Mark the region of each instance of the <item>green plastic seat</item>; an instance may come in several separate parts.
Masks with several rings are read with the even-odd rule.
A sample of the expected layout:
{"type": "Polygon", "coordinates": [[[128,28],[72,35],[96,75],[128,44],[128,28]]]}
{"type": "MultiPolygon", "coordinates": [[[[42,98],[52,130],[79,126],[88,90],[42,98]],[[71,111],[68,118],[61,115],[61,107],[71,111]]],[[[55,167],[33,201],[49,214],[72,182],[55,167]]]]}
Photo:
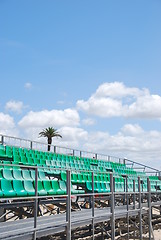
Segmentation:
{"type": "Polygon", "coordinates": [[[17,179],[13,180],[13,188],[17,195],[18,196],[27,196],[27,192],[24,188],[23,183],[21,180],[15,180],[17,179]]]}
{"type": "Polygon", "coordinates": [[[52,187],[54,190],[56,194],[61,195],[65,194],[65,191],[61,189],[59,185],[58,180],[53,180],[51,181],[52,187]]]}
{"type": "Polygon", "coordinates": [[[5,167],[3,169],[3,177],[8,180],[13,180],[14,179],[12,174],[12,170],[5,167]]]}
{"type": "Polygon", "coordinates": [[[0,180],[3,179],[2,170],[1,168],[0,171],[0,180]]]}
{"type": "Polygon", "coordinates": [[[0,157],[7,157],[5,150],[5,147],[2,145],[0,145],[0,157]]]}
{"type": "MultiPolygon", "coordinates": [[[[43,185],[42,182],[43,181],[38,181],[38,195],[43,196],[47,195],[47,191],[45,190],[43,185]]],[[[34,181],[34,185],[35,187],[35,183],[34,181]]]]}
{"type": "Polygon", "coordinates": [[[45,174],[45,172],[40,170],[39,172],[38,170],[38,178],[41,180],[48,180],[48,178],[45,174]]]}
{"type": "Polygon", "coordinates": [[[52,187],[52,185],[50,180],[47,181],[46,179],[44,182],[43,180],[43,184],[44,188],[48,195],[55,195],[56,193],[56,192],[52,187]]]}
{"type": "Polygon", "coordinates": [[[24,180],[24,188],[28,195],[30,196],[34,196],[35,195],[35,191],[33,183],[33,181],[28,180],[24,180]]]}
{"type": "Polygon", "coordinates": [[[22,173],[23,179],[33,181],[33,179],[32,178],[29,170],[25,169],[26,170],[22,170],[22,173]]]}
{"type": "Polygon", "coordinates": [[[12,158],[13,156],[12,151],[12,147],[8,146],[6,146],[6,153],[7,157],[12,158]]]}
{"type": "Polygon", "coordinates": [[[13,169],[13,178],[19,180],[24,180],[22,176],[22,171],[18,169],[13,169]]]}
{"type": "Polygon", "coordinates": [[[12,181],[10,180],[2,179],[1,182],[1,187],[4,197],[15,197],[16,196],[16,192],[14,190],[12,185],[12,181]]]}

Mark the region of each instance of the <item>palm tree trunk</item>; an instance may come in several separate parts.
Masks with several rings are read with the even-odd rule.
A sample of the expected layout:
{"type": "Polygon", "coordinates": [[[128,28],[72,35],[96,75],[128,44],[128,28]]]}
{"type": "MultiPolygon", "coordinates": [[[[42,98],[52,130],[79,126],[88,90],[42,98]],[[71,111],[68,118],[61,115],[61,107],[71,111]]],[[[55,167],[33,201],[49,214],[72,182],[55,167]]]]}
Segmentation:
{"type": "Polygon", "coordinates": [[[50,151],[52,140],[52,138],[48,138],[48,151],[50,151]]]}

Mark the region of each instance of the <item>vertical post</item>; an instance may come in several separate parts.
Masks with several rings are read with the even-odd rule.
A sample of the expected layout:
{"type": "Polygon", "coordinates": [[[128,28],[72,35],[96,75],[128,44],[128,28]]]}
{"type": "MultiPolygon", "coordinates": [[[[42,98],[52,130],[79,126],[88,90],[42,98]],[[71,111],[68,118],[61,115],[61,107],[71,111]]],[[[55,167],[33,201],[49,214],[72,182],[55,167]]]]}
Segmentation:
{"type": "Polygon", "coordinates": [[[147,185],[148,199],[148,209],[149,207],[148,211],[149,209],[148,213],[148,217],[149,231],[149,240],[151,240],[152,229],[151,218],[152,218],[151,213],[151,190],[150,181],[148,177],[147,180],[147,185]]]}
{"type": "Polygon", "coordinates": [[[31,140],[30,142],[30,147],[31,151],[33,147],[33,142],[31,140]]]}
{"type": "Polygon", "coordinates": [[[92,239],[94,240],[94,172],[92,172],[92,239]]]}
{"type": "Polygon", "coordinates": [[[75,151],[73,149],[73,156],[75,156],[75,151]]]}
{"type": "Polygon", "coordinates": [[[82,156],[82,152],[80,150],[80,159],[82,156]]]}
{"type": "Polygon", "coordinates": [[[123,160],[123,164],[126,164],[126,159],[124,158],[123,160]]]}
{"type": "Polygon", "coordinates": [[[139,199],[139,226],[140,236],[140,240],[144,239],[142,237],[142,210],[141,195],[141,184],[140,177],[138,177],[138,185],[139,199]]]}
{"type": "Polygon", "coordinates": [[[133,180],[133,208],[134,210],[136,206],[135,205],[136,200],[135,187],[135,180],[133,180]]]}
{"type": "Polygon", "coordinates": [[[125,180],[126,182],[126,197],[127,211],[127,239],[129,240],[129,202],[128,189],[128,178],[127,175],[125,180]]]}
{"type": "Polygon", "coordinates": [[[4,136],[2,134],[1,139],[1,143],[3,146],[4,142],[4,136]]]}
{"type": "Polygon", "coordinates": [[[56,153],[56,146],[54,146],[54,153],[56,153]]]}
{"type": "Polygon", "coordinates": [[[38,169],[36,166],[35,171],[35,195],[34,210],[34,229],[35,227],[34,236],[34,240],[36,240],[36,234],[37,222],[38,208],[38,197],[37,199],[38,193],[38,169]]]}
{"type": "Polygon", "coordinates": [[[108,156],[108,160],[110,163],[110,156],[108,156]]]}
{"type": "Polygon", "coordinates": [[[67,225],[66,232],[67,240],[71,240],[71,174],[70,170],[67,170],[67,204],[66,217],[67,225]]]}
{"type": "Polygon", "coordinates": [[[95,155],[95,159],[97,159],[97,152],[95,155]]]}
{"type": "Polygon", "coordinates": [[[111,197],[111,201],[109,202],[111,202],[110,206],[111,204],[110,208],[111,206],[111,240],[115,240],[115,212],[114,214],[115,209],[114,194],[114,181],[113,174],[110,174],[110,185],[111,197]]]}

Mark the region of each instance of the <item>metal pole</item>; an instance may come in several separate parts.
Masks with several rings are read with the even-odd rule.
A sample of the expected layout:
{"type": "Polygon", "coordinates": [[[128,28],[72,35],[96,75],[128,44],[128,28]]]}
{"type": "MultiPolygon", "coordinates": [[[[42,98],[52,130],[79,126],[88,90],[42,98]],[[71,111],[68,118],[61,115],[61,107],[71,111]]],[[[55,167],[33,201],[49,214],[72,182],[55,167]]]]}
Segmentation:
{"type": "Polygon", "coordinates": [[[36,240],[36,234],[37,222],[38,208],[38,197],[37,199],[38,193],[38,169],[36,166],[35,171],[35,196],[34,211],[34,229],[35,227],[34,236],[34,240],[36,240]]]}
{"type": "Polygon", "coordinates": [[[149,231],[149,240],[151,240],[152,229],[151,226],[152,228],[151,220],[152,216],[151,215],[151,190],[150,181],[148,177],[147,180],[147,185],[148,199],[148,206],[149,210],[148,213],[148,217],[149,231]]]}
{"type": "Polygon", "coordinates": [[[30,149],[32,149],[33,145],[32,141],[30,141],[30,149]]]}
{"type": "Polygon", "coordinates": [[[75,156],[75,150],[73,150],[73,156],[75,156]]]}
{"type": "Polygon", "coordinates": [[[92,197],[92,239],[94,240],[94,172],[92,172],[92,194],[93,192],[92,197]]]}
{"type": "Polygon", "coordinates": [[[111,240],[115,240],[115,212],[114,214],[115,209],[114,194],[114,181],[113,174],[110,174],[110,184],[111,198],[111,202],[110,200],[111,204],[110,203],[111,207],[110,205],[111,209],[111,215],[112,213],[111,218],[111,240]]]}
{"type": "Polygon", "coordinates": [[[1,145],[5,144],[4,143],[4,136],[2,134],[1,139],[1,145]]]}
{"type": "Polygon", "coordinates": [[[140,177],[138,177],[138,185],[139,199],[139,226],[140,236],[140,240],[144,239],[142,237],[142,210],[141,195],[141,188],[140,177]]]}
{"type": "Polygon", "coordinates": [[[111,158],[109,155],[108,158],[109,163],[111,158]]]}
{"type": "Polygon", "coordinates": [[[69,170],[67,170],[67,204],[66,217],[67,225],[66,232],[67,240],[71,240],[71,171],[69,170]]]}
{"type": "Polygon", "coordinates": [[[134,210],[136,206],[135,205],[136,200],[135,187],[135,178],[133,181],[133,193],[134,191],[133,198],[133,208],[134,210]]]}
{"type": "Polygon", "coordinates": [[[128,178],[127,175],[125,181],[126,179],[126,197],[127,211],[127,239],[129,240],[129,197],[127,193],[128,193],[128,178]]]}
{"type": "Polygon", "coordinates": [[[95,155],[95,159],[97,159],[97,152],[95,155]]]}
{"type": "Polygon", "coordinates": [[[56,146],[54,146],[54,153],[56,153],[56,146]]]}

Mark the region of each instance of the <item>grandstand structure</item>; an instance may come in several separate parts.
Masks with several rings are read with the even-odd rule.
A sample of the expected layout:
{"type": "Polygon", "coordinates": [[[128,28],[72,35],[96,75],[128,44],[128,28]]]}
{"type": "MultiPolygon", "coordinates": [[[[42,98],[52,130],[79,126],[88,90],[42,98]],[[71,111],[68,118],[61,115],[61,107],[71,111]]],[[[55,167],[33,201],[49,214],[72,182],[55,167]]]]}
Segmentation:
{"type": "Polygon", "coordinates": [[[55,236],[51,239],[75,239],[89,237],[93,239],[154,239],[153,232],[153,223],[158,217],[153,210],[160,211],[161,201],[161,184],[160,171],[154,168],[126,159],[103,155],[96,153],[86,152],[51,145],[51,151],[47,153],[47,144],[3,135],[0,135],[0,239],[12,240],[17,239],[39,239],[44,237],[55,236]]]}

